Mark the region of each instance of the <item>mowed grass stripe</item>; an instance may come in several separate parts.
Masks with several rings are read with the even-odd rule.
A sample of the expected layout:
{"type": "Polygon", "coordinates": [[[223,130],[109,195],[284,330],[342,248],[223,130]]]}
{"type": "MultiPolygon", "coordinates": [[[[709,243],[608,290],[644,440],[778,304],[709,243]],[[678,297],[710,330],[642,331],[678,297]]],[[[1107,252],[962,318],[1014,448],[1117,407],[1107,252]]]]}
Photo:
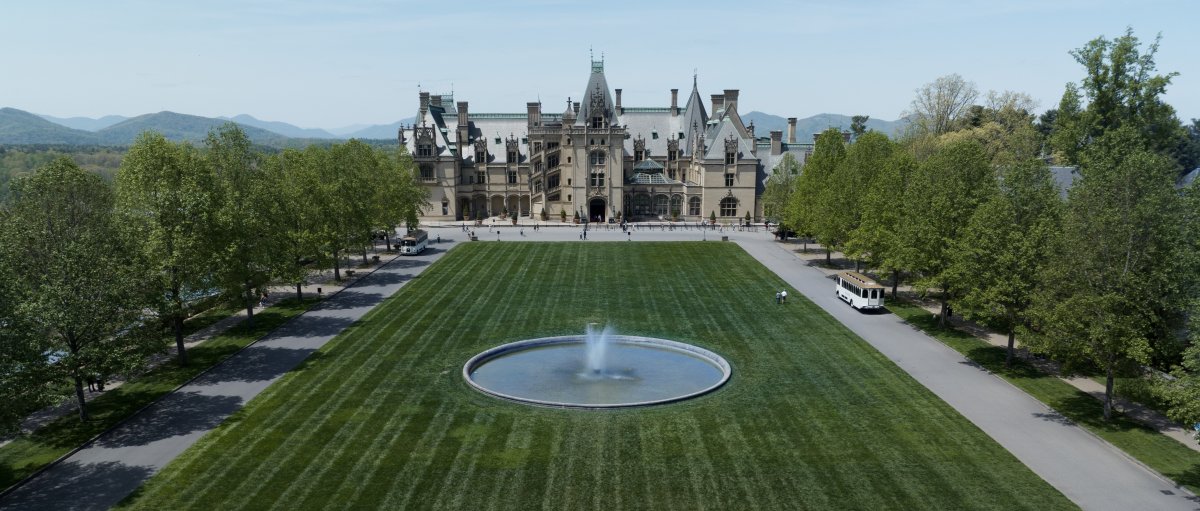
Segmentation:
{"type": "Polygon", "coordinates": [[[787,286],[732,243],[525,243],[462,244],[359,323],[353,331],[334,340],[302,370],[288,376],[188,456],[187,472],[170,465],[129,504],[132,509],[233,507],[276,498],[275,508],[591,509],[888,508],[977,509],[1013,508],[1068,509],[1073,506],[985,435],[873,349],[793,290],[788,305],[774,305],[774,292],[787,286]],[[678,404],[628,411],[584,411],[535,408],[497,400],[473,391],[459,376],[464,360],[490,346],[529,337],[580,333],[590,321],[615,324],[618,332],[684,340],[722,353],[736,369],[730,384],[715,393],[678,404]],[[270,462],[285,465],[260,489],[224,478],[220,464],[237,458],[238,475],[271,474],[270,462]],[[174,505],[178,494],[197,495],[198,486],[213,500],[174,505]],[[259,452],[267,446],[304,451],[283,455],[259,452]],[[229,452],[249,446],[257,451],[252,457],[229,452]],[[209,488],[197,480],[212,476],[220,480],[209,488]],[[288,428],[302,428],[314,433],[295,436],[288,428]],[[337,401],[329,408],[308,401],[337,401]]]}

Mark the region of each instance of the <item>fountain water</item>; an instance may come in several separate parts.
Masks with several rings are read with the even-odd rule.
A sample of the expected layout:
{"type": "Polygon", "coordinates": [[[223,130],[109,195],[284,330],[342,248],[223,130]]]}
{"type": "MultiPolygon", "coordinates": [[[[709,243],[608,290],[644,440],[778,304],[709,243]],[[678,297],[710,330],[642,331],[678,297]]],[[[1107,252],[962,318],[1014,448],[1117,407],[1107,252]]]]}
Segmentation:
{"type": "Polygon", "coordinates": [[[729,364],[717,354],[702,348],[670,340],[614,334],[612,328],[590,323],[584,335],[536,338],[497,346],[473,357],[463,366],[463,376],[471,386],[487,394],[524,403],[560,407],[589,408],[606,408],[651,405],[687,399],[712,391],[727,381],[731,370],[729,364]]]}
{"type": "Polygon", "coordinates": [[[589,323],[586,330],[585,342],[586,350],[585,354],[586,360],[586,367],[592,374],[599,375],[603,375],[607,373],[607,351],[612,331],[612,326],[606,326],[597,333],[597,323],[589,323]]]}

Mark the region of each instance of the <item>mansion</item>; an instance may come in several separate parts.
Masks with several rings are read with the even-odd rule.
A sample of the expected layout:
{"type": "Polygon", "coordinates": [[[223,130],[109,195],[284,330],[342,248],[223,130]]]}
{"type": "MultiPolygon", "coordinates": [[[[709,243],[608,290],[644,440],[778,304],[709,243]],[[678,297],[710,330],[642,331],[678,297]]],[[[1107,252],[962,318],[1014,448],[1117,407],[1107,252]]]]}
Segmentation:
{"type": "Polygon", "coordinates": [[[620,89],[610,90],[605,77],[603,61],[593,61],[584,92],[575,103],[568,98],[563,112],[545,112],[540,102],[528,102],[524,113],[470,113],[467,101],[455,102],[453,96],[419,92],[419,111],[413,126],[399,130],[399,143],[407,148],[419,170],[419,180],[430,189],[430,206],[422,216],[429,220],[467,220],[507,214],[559,220],[563,215],[604,222],[616,219],[701,221],[714,214],[727,222],[762,217],[761,198],[766,179],[785,154],[792,153],[802,165],[814,146],[795,141],[795,118],[789,119],[788,141],[780,130],[756,139],[753,124],[746,126],[738,112],[738,90],[730,88],[712,96],[707,110],[694,80],[690,95],[681,107],[677,88],[670,91],[670,107],[623,107],[620,89]]]}

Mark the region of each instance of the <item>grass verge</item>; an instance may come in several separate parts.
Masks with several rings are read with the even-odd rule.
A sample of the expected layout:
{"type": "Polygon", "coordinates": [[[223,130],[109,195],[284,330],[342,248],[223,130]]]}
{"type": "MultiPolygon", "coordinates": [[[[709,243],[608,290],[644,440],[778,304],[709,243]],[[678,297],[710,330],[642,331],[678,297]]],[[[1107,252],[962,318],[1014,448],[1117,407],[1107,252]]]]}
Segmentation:
{"type": "MultiPolygon", "coordinates": [[[[54,421],[30,435],[24,435],[0,448],[0,488],[8,488],[56,459],[129,416],[146,405],[234,353],[310,307],[315,301],[298,302],[290,298],[256,314],[253,327],[241,322],[222,334],[189,349],[189,366],[181,367],[170,361],[89,401],[90,420],[82,423],[75,413],[54,421]]],[[[200,321],[188,325],[188,330],[193,332],[222,319],[221,313],[232,314],[231,309],[219,308],[209,313],[202,314],[197,317],[200,321]]],[[[168,344],[170,352],[174,350],[173,336],[168,344]]]]}
{"type": "Polygon", "coordinates": [[[1135,459],[1195,493],[1200,493],[1200,453],[1154,430],[1119,415],[1110,421],[1103,421],[1103,407],[1100,401],[1052,375],[1045,374],[1025,361],[1016,358],[1011,368],[1004,368],[1005,348],[992,345],[961,330],[939,327],[929,312],[916,305],[907,302],[893,301],[888,304],[889,310],[984,368],[1003,378],[1074,422],[1107,441],[1135,459]]]}
{"type": "Polygon", "coordinates": [[[874,349],[798,293],[787,306],[776,306],[763,289],[792,289],[733,243],[503,243],[467,243],[456,248],[202,439],[117,507],[136,509],[598,509],[1069,509],[1075,506],[967,420],[874,349]],[[492,398],[470,389],[460,377],[464,361],[496,344],[534,337],[582,333],[588,322],[608,323],[619,333],[673,339],[717,351],[733,365],[732,380],[716,392],[681,403],[628,410],[565,410],[525,406],[492,398]]]}

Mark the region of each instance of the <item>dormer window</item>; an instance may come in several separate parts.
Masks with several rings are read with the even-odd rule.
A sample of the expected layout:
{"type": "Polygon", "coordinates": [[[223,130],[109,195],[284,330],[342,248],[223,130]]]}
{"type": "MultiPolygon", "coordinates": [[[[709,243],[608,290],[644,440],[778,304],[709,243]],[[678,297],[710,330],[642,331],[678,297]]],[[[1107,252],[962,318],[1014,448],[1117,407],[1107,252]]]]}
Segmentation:
{"type": "Polygon", "coordinates": [[[592,118],[591,123],[591,128],[603,128],[604,118],[599,116],[597,116],[592,118]]]}
{"type": "Polygon", "coordinates": [[[736,161],[736,153],[734,152],[726,152],[725,162],[727,165],[731,165],[735,163],[736,161]]]}
{"type": "Polygon", "coordinates": [[[418,144],[417,149],[417,157],[429,157],[433,156],[431,144],[418,144]]]}
{"type": "Polygon", "coordinates": [[[475,160],[477,164],[481,164],[486,163],[487,157],[486,151],[477,151],[475,156],[475,160]]]}
{"type": "Polygon", "coordinates": [[[517,162],[518,157],[518,153],[515,151],[509,151],[508,154],[508,162],[517,162]]]}

